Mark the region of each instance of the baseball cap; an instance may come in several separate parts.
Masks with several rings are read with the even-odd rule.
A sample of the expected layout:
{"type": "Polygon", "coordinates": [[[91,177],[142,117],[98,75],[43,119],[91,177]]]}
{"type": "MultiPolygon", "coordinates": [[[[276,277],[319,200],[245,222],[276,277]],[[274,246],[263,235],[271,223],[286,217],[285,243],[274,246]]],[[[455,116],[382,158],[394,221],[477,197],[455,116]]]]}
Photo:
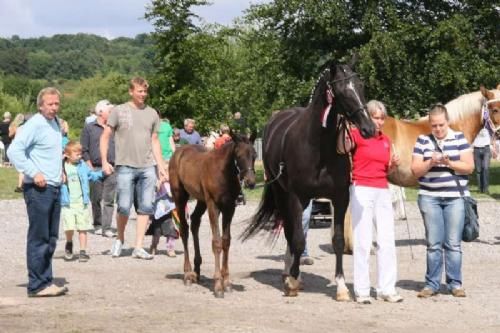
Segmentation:
{"type": "Polygon", "coordinates": [[[96,104],[95,109],[95,114],[97,115],[101,114],[101,112],[105,109],[110,107],[114,107],[114,105],[110,102],[107,100],[101,100],[96,104]]]}

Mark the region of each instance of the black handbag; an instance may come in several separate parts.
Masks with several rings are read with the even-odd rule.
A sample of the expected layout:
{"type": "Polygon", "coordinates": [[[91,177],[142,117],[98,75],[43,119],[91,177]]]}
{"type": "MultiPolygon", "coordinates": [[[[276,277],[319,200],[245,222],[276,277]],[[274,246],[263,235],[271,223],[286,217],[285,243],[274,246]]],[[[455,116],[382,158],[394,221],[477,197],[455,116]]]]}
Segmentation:
{"type": "MultiPolygon", "coordinates": [[[[464,223],[464,227],[462,235],[462,240],[465,242],[471,242],[479,237],[479,218],[477,208],[477,203],[475,199],[470,196],[465,196],[464,191],[454,170],[450,169],[450,173],[454,176],[454,180],[456,181],[459,191],[464,203],[465,216],[464,223]]],[[[437,150],[443,153],[441,148],[438,145],[434,136],[431,134],[429,137],[434,144],[437,150]]]]}

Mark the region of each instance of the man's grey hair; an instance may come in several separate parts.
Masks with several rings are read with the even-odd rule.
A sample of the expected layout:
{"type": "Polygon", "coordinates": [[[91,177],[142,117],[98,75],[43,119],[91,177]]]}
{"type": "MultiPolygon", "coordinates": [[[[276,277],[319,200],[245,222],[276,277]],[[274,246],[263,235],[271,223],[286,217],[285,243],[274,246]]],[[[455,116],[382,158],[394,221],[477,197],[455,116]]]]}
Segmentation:
{"type": "Polygon", "coordinates": [[[195,125],[195,120],[190,118],[186,118],[184,121],[184,126],[188,126],[186,125],[191,124],[195,125]]]}

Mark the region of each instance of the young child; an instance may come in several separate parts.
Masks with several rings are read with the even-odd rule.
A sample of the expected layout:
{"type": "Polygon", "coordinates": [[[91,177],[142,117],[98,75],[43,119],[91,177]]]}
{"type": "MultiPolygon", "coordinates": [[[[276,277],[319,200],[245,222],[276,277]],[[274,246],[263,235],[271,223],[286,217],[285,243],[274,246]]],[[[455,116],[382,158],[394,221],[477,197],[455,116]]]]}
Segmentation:
{"type": "Polygon", "coordinates": [[[65,260],[73,260],[73,242],[72,242],[74,231],[78,231],[80,247],[79,262],[85,262],[89,260],[89,256],[86,251],[87,243],[87,231],[93,229],[88,209],[88,205],[90,201],[89,194],[89,180],[97,180],[102,178],[102,171],[91,171],[88,166],[81,158],[82,152],[82,147],[79,142],[69,141],[64,150],[63,173],[64,171],[64,182],[61,188],[61,216],[63,220],[64,229],[66,237],[65,254],[65,260]]]}
{"type": "Polygon", "coordinates": [[[158,185],[155,201],[155,214],[151,217],[152,221],[145,235],[153,235],[150,251],[151,254],[155,255],[157,251],[157,247],[161,236],[165,236],[167,240],[167,256],[175,258],[176,254],[174,249],[175,241],[179,236],[179,231],[175,221],[175,205],[170,190],[170,186],[168,182],[165,182],[158,185]]]}

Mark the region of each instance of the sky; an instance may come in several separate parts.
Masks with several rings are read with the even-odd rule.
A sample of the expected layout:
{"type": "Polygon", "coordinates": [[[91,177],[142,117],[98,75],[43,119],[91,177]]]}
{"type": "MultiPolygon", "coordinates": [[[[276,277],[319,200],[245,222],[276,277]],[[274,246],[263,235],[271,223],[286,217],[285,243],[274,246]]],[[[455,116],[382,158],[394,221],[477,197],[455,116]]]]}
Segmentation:
{"type": "MultiPolygon", "coordinates": [[[[0,0],[0,37],[7,38],[17,35],[22,38],[49,36],[56,34],[64,34],[87,33],[99,35],[110,39],[118,37],[133,37],[139,34],[153,31],[152,25],[143,18],[146,7],[152,0],[0,0]]],[[[248,8],[253,4],[265,2],[265,0],[208,0],[213,4],[192,10],[207,22],[228,25],[237,17],[242,15],[244,10],[248,8]]]]}

